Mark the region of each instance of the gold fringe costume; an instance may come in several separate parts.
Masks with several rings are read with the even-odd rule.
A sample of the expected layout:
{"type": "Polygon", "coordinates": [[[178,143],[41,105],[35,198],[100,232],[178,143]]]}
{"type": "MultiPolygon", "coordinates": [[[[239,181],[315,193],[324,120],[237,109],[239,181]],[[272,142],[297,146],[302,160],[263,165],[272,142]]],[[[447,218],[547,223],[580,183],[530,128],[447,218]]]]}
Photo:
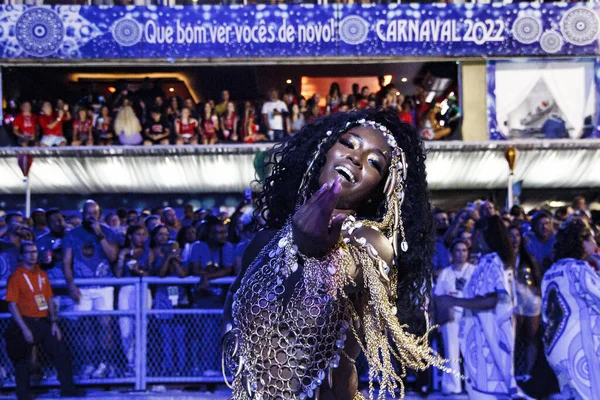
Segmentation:
{"type": "MultiPolygon", "coordinates": [[[[379,255],[376,249],[359,234],[360,229],[375,229],[388,238],[396,255],[399,247],[405,252],[408,247],[402,225],[400,206],[404,198],[405,182],[407,167],[404,153],[386,127],[372,121],[358,120],[355,124],[371,127],[382,132],[392,150],[392,161],[385,188],[387,199],[386,212],[381,222],[358,220],[351,216],[344,222],[339,242],[322,258],[311,258],[302,256],[293,243],[291,218],[258,256],[242,280],[240,288],[234,295],[233,310],[233,329],[226,334],[223,343],[223,366],[234,374],[233,386],[233,400],[318,399],[320,386],[327,380],[332,388],[332,370],[338,367],[347,336],[355,336],[369,363],[369,397],[373,400],[376,380],[380,389],[378,399],[385,399],[386,393],[404,395],[402,379],[408,368],[422,370],[432,365],[447,371],[446,362],[428,346],[427,335],[419,336],[407,333],[396,317],[396,298],[397,270],[396,265],[388,265],[379,255]],[[358,293],[358,301],[351,301],[344,289],[356,284],[349,273],[355,265],[361,269],[364,285],[358,293]],[[399,360],[400,372],[394,369],[393,359],[399,360]]],[[[320,144],[317,153],[309,165],[300,189],[300,207],[307,197],[307,179],[320,152],[320,144]]],[[[362,399],[357,392],[354,399],[362,399]]]]}

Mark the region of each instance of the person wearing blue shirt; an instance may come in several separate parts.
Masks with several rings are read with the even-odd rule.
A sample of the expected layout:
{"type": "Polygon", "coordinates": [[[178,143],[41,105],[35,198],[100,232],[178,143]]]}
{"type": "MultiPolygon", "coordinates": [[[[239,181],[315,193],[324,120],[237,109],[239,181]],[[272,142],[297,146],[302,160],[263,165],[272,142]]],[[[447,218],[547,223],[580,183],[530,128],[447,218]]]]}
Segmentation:
{"type": "MultiPolygon", "coordinates": [[[[58,280],[64,280],[63,264],[62,260],[63,252],[63,245],[66,233],[66,224],[64,218],[59,209],[53,208],[46,211],[46,216],[49,232],[41,236],[36,240],[39,256],[39,265],[47,274],[51,282],[58,280]]],[[[64,288],[53,288],[54,293],[53,300],[58,311],[73,311],[74,303],[68,293],[68,290],[64,288]]]]}
{"type": "Polygon", "coordinates": [[[207,289],[209,285],[209,281],[216,278],[232,275],[234,262],[234,248],[232,244],[227,241],[227,229],[223,222],[215,217],[208,219],[206,228],[208,233],[208,238],[207,242],[198,241],[193,245],[190,258],[192,274],[203,277],[203,281],[199,284],[201,289],[207,289]]]}
{"type": "MultiPolygon", "coordinates": [[[[108,278],[114,276],[110,265],[117,260],[119,249],[119,235],[108,226],[100,223],[100,207],[94,200],[87,200],[83,206],[82,224],[68,232],[63,243],[63,269],[70,295],[76,303],[75,309],[80,312],[87,311],[112,311],[114,307],[114,287],[98,285],[79,289],[74,282],[74,278],[108,278]]],[[[81,375],[85,377],[90,375],[95,378],[102,378],[110,374],[110,367],[104,360],[100,360],[96,370],[91,364],[90,356],[94,351],[92,347],[95,340],[85,340],[87,348],[84,353],[84,367],[81,375]]],[[[103,354],[107,353],[106,349],[112,348],[112,338],[109,317],[102,317],[100,321],[103,328],[101,333],[103,337],[98,346],[105,348],[97,353],[103,354]]],[[[95,331],[89,327],[84,327],[83,333],[93,335],[95,331]]],[[[90,322],[85,318],[84,324],[90,322]]]]}
{"type": "Polygon", "coordinates": [[[550,214],[547,212],[542,210],[537,212],[532,218],[531,223],[532,230],[525,237],[526,248],[529,253],[536,258],[537,261],[541,268],[542,275],[552,264],[552,255],[555,239],[552,227],[552,222],[550,214]]]}
{"type": "MultiPolygon", "coordinates": [[[[7,280],[10,276],[17,268],[18,266],[21,243],[25,236],[27,228],[23,224],[23,218],[21,213],[8,213],[5,217],[7,228],[7,232],[4,238],[0,240],[0,280],[7,280]]],[[[4,301],[6,290],[3,288],[0,292],[0,312],[8,312],[6,304],[4,301]]]]}

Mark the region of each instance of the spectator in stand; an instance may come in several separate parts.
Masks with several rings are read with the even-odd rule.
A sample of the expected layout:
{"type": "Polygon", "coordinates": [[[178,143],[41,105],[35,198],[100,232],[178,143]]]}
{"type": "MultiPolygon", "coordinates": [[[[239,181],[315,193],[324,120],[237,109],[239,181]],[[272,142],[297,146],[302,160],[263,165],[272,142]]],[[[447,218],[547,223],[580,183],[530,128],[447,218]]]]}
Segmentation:
{"type": "Polygon", "coordinates": [[[191,250],[193,245],[196,241],[197,234],[196,227],[192,225],[182,228],[179,232],[177,236],[177,241],[181,250],[181,261],[188,270],[189,264],[191,254],[191,250]]]}
{"type": "Polygon", "coordinates": [[[499,216],[491,216],[477,221],[474,234],[476,247],[485,255],[480,261],[463,293],[465,298],[450,296],[438,296],[435,304],[443,308],[459,306],[465,309],[459,330],[460,347],[464,360],[467,390],[470,398],[476,399],[483,398],[497,399],[512,398],[516,396],[525,397],[519,392],[514,375],[514,367],[515,327],[512,319],[514,299],[514,257],[510,236],[499,216]]]}
{"type": "Polygon", "coordinates": [[[212,144],[216,144],[218,140],[219,121],[217,116],[214,114],[213,109],[209,102],[204,104],[201,126],[202,141],[204,145],[212,144]]]}
{"type": "Polygon", "coordinates": [[[358,104],[355,96],[353,95],[348,96],[346,107],[347,105],[347,111],[352,111],[358,109],[358,104]]]}
{"type": "Polygon", "coordinates": [[[493,215],[497,215],[498,213],[493,202],[490,200],[485,200],[480,203],[478,211],[481,218],[485,218],[493,215]]]}
{"type": "Polygon", "coordinates": [[[401,107],[401,111],[398,113],[401,121],[403,122],[414,126],[414,121],[411,112],[411,105],[410,101],[406,100],[402,103],[401,107]]]}
{"type": "Polygon", "coordinates": [[[542,308],[544,327],[543,341],[546,357],[557,376],[561,391],[561,398],[598,400],[600,396],[600,382],[598,373],[600,369],[600,343],[597,339],[597,323],[600,312],[600,278],[597,271],[590,263],[591,258],[597,256],[597,245],[592,232],[585,220],[578,216],[570,216],[557,232],[555,247],[555,262],[544,275],[542,283],[543,304],[542,308]]]}
{"type": "MultiPolygon", "coordinates": [[[[159,327],[162,349],[161,376],[169,376],[175,373],[180,373],[184,370],[186,357],[186,329],[183,321],[179,315],[160,314],[156,316],[161,322],[159,327]],[[177,368],[173,361],[173,350],[177,355],[177,368]]],[[[181,262],[181,251],[176,241],[168,241],[168,227],[160,225],[153,230],[151,239],[155,261],[152,269],[153,275],[160,277],[177,277],[184,278],[189,274],[181,262]]],[[[158,285],[155,294],[153,309],[170,310],[189,305],[189,301],[185,288],[175,285],[158,285]]]]}
{"type": "Polygon", "coordinates": [[[194,209],[192,205],[187,203],[184,207],[184,217],[181,221],[181,227],[184,228],[188,226],[192,226],[196,223],[195,218],[194,209]]]}
{"type": "Polygon", "coordinates": [[[185,144],[191,144],[195,145],[198,144],[198,121],[191,117],[190,111],[187,107],[183,107],[181,113],[181,117],[175,121],[176,144],[180,145],[185,144]]]}
{"type": "Polygon", "coordinates": [[[67,141],[63,133],[63,121],[65,121],[67,117],[65,111],[61,108],[57,112],[53,111],[51,102],[45,101],[42,106],[42,113],[38,119],[42,132],[42,137],[40,143],[41,147],[65,146],[67,145],[67,141]]]}
{"type": "Polygon", "coordinates": [[[298,101],[298,104],[300,111],[301,114],[306,117],[306,115],[308,112],[307,104],[307,100],[303,97],[301,96],[298,101]]]}
{"type": "Polygon", "coordinates": [[[245,113],[244,118],[242,122],[242,139],[245,143],[249,143],[249,144],[266,140],[266,136],[259,132],[259,126],[257,122],[257,118],[255,113],[255,109],[251,102],[246,102],[245,109],[245,113]]]}
{"type": "Polygon", "coordinates": [[[46,211],[41,208],[36,208],[31,214],[31,218],[33,225],[33,232],[36,239],[45,234],[49,232],[47,225],[46,215],[46,211]]]}
{"type": "Polygon", "coordinates": [[[591,218],[591,214],[588,208],[585,198],[582,196],[578,196],[574,198],[573,203],[572,205],[575,212],[585,213],[584,214],[589,218],[587,219],[591,218]]]}
{"type": "Polygon", "coordinates": [[[161,115],[164,117],[167,115],[166,110],[167,107],[166,107],[163,96],[161,95],[157,96],[155,96],[154,103],[152,108],[157,108],[161,111],[161,115]]]}
{"type": "Polygon", "coordinates": [[[199,119],[198,116],[199,116],[196,103],[194,101],[191,97],[187,97],[184,101],[183,106],[184,107],[188,108],[190,111],[190,116],[195,119],[199,119]]]}
{"type": "MultiPolygon", "coordinates": [[[[15,271],[18,266],[19,255],[22,241],[26,235],[26,228],[23,224],[23,218],[21,213],[9,213],[5,216],[6,226],[7,228],[6,233],[2,239],[0,239],[0,280],[6,280],[15,271]]],[[[1,289],[0,292],[0,299],[4,299],[5,290],[1,289]]],[[[0,307],[0,312],[7,312],[6,307],[0,307]]]]}
{"type": "Polygon", "coordinates": [[[343,104],[342,96],[338,82],[333,82],[330,86],[329,94],[326,99],[326,115],[328,115],[339,111],[339,107],[343,104]]]}
{"type": "Polygon", "coordinates": [[[525,381],[531,377],[533,367],[536,360],[539,345],[538,336],[541,314],[541,283],[542,275],[539,266],[535,260],[527,251],[519,227],[514,225],[509,228],[512,243],[516,269],[516,279],[515,283],[516,291],[516,306],[515,313],[517,317],[517,327],[516,331],[522,339],[526,345],[525,358],[525,381]]]}
{"type": "MultiPolygon", "coordinates": [[[[116,277],[142,277],[150,275],[150,267],[154,262],[154,256],[146,242],[146,232],[144,226],[132,225],[127,230],[125,238],[125,245],[119,252],[115,274],[116,277]]],[[[120,317],[119,324],[122,344],[127,362],[127,369],[126,374],[132,377],[135,373],[135,363],[133,317],[120,317]]],[[[127,285],[120,288],[118,298],[118,306],[119,310],[135,310],[137,293],[134,285],[127,285]]],[[[148,289],[147,297],[148,301],[146,307],[151,309],[152,301],[150,290],[148,289]]]]}
{"type": "Polygon", "coordinates": [[[267,129],[267,135],[270,141],[281,141],[286,135],[289,135],[289,117],[285,117],[288,113],[288,109],[285,103],[279,99],[279,92],[275,89],[271,89],[269,92],[269,101],[265,102],[263,105],[261,113],[263,117],[264,124],[267,129]]]}
{"type": "Polygon", "coordinates": [[[170,207],[166,207],[163,211],[163,218],[165,224],[169,230],[169,240],[176,240],[180,227],[180,223],[177,217],[174,209],[170,207]]]}
{"type": "Polygon", "coordinates": [[[38,127],[37,118],[31,111],[31,102],[26,101],[21,104],[21,112],[15,118],[13,124],[13,132],[18,140],[18,145],[24,147],[37,145],[38,137],[38,127]]]}
{"type": "MultiPolygon", "coordinates": [[[[435,284],[433,292],[434,296],[448,295],[460,298],[464,297],[463,292],[469,281],[476,267],[468,262],[469,251],[466,243],[460,239],[456,239],[451,244],[450,249],[452,256],[452,264],[442,270],[435,284]]],[[[444,356],[446,359],[455,360],[450,363],[449,367],[456,371],[460,371],[460,366],[458,361],[460,358],[460,353],[458,336],[459,332],[459,324],[463,313],[463,309],[459,307],[454,307],[446,310],[446,315],[436,315],[436,319],[435,323],[441,325],[440,330],[443,338],[444,356]]],[[[458,394],[462,392],[461,378],[449,373],[444,373],[442,377],[442,393],[445,395],[454,394],[458,394]]]]}
{"type": "Polygon", "coordinates": [[[449,136],[452,132],[451,128],[443,126],[439,123],[438,116],[441,111],[441,107],[439,103],[433,103],[430,107],[421,123],[421,135],[423,139],[428,140],[441,140],[449,136]]]}
{"type": "Polygon", "coordinates": [[[96,130],[97,144],[104,146],[112,145],[114,141],[113,119],[110,111],[109,106],[103,105],[100,110],[100,114],[96,120],[96,124],[95,128],[96,130]]]}
{"type": "Polygon", "coordinates": [[[153,108],[151,111],[151,118],[144,128],[144,134],[145,136],[144,145],[148,146],[153,145],[169,145],[169,138],[171,133],[168,122],[163,118],[159,108],[153,108]]]}
{"type": "Polygon", "coordinates": [[[88,116],[88,110],[82,107],[77,111],[77,118],[72,122],[73,128],[73,135],[72,146],[78,146],[83,145],[92,146],[94,143],[93,133],[92,131],[93,127],[92,120],[88,116]]]}
{"type": "Polygon", "coordinates": [[[309,123],[314,121],[322,116],[320,107],[317,103],[311,104],[309,107],[309,115],[307,119],[308,124],[309,123]]]}
{"type": "Polygon", "coordinates": [[[144,224],[148,233],[151,234],[157,226],[162,225],[161,217],[157,215],[150,215],[144,220],[144,224]]]}
{"type": "MultiPolygon", "coordinates": [[[[107,226],[100,223],[101,219],[100,207],[94,200],[87,200],[84,205],[82,214],[83,220],[82,225],[68,232],[63,243],[63,261],[64,275],[71,296],[76,303],[75,310],[80,312],[93,311],[114,311],[114,286],[99,286],[87,288],[78,288],[74,281],[75,278],[108,278],[114,275],[110,265],[117,260],[119,249],[119,235],[107,226]]],[[[83,319],[83,331],[86,336],[86,349],[84,353],[84,367],[81,375],[87,378],[90,374],[95,378],[101,378],[112,373],[112,366],[108,364],[107,359],[93,360],[94,350],[92,337],[96,332],[89,325],[89,319],[83,319]],[[91,365],[92,361],[98,361],[97,369],[91,365]]],[[[103,328],[101,334],[103,338],[99,346],[105,348],[99,354],[107,354],[106,349],[111,349],[113,344],[109,317],[102,317],[100,321],[103,328]]]]}
{"type": "Polygon", "coordinates": [[[191,270],[194,275],[203,277],[199,287],[203,289],[208,289],[210,280],[225,276],[231,276],[233,271],[234,257],[234,252],[233,245],[227,241],[228,232],[224,223],[215,217],[207,219],[206,226],[208,237],[206,242],[200,241],[194,244],[190,255],[191,270]]]}
{"type": "Polygon", "coordinates": [[[236,142],[239,140],[238,131],[239,118],[236,112],[236,108],[234,102],[228,102],[226,112],[221,116],[221,120],[222,134],[224,141],[229,141],[236,142]]]}
{"type": "MultiPolygon", "coordinates": [[[[46,216],[50,230],[48,233],[40,237],[36,240],[39,256],[39,263],[41,267],[47,274],[51,282],[57,280],[64,280],[63,261],[63,245],[66,232],[66,224],[64,218],[59,209],[52,208],[47,211],[46,216]]],[[[68,289],[64,288],[56,288],[53,299],[56,307],[59,312],[64,311],[73,311],[75,302],[69,296],[68,289]]]]}
{"type": "MultiPolygon", "coordinates": [[[[168,120],[170,123],[174,124],[175,120],[179,119],[181,115],[181,111],[180,100],[178,97],[174,96],[170,98],[169,102],[169,106],[167,110],[167,114],[168,120]]],[[[196,118],[195,114],[192,118],[196,118]]]]}
{"type": "MultiPolygon", "coordinates": [[[[71,113],[71,109],[70,105],[60,98],[56,100],[56,107],[57,113],[60,109],[64,111],[64,115],[63,122],[72,121],[73,117],[71,113]]],[[[72,140],[72,123],[63,123],[62,128],[63,136],[67,139],[67,143],[70,143],[72,140]]],[[[38,120],[39,122],[39,117],[38,120]]]]}
{"type": "Polygon", "coordinates": [[[367,108],[369,101],[369,89],[367,86],[363,86],[361,90],[359,99],[358,100],[358,107],[362,109],[367,108]]]}
{"type": "Polygon", "coordinates": [[[435,247],[433,261],[433,266],[434,276],[436,276],[440,273],[442,269],[450,265],[450,252],[444,241],[444,237],[449,227],[448,213],[440,209],[435,209],[433,214],[435,231],[436,234],[435,239],[435,247]]]}
{"type": "Polygon", "coordinates": [[[300,113],[300,109],[298,105],[297,104],[293,104],[291,108],[291,111],[292,109],[290,120],[291,118],[291,124],[290,126],[292,135],[293,135],[300,131],[305,124],[304,114],[300,113]]]}
{"type": "Polygon", "coordinates": [[[119,142],[124,145],[138,145],[142,143],[143,139],[140,133],[142,129],[140,122],[133,109],[130,105],[124,105],[119,111],[115,119],[114,127],[115,131],[119,138],[119,142]]]}
{"type": "Polygon", "coordinates": [[[34,398],[30,392],[30,374],[33,346],[39,343],[52,358],[56,366],[61,387],[60,397],[85,397],[86,392],[76,389],[73,383],[73,377],[70,356],[63,339],[63,335],[58,325],[58,317],[52,299],[53,295],[48,276],[37,265],[38,254],[36,245],[31,242],[23,242],[20,252],[20,266],[10,277],[7,286],[6,300],[9,304],[12,321],[5,334],[7,345],[8,354],[14,364],[16,379],[16,392],[18,400],[28,400],[34,398]]]}
{"type": "Polygon", "coordinates": [[[220,118],[221,117],[227,112],[228,104],[230,101],[230,94],[228,90],[223,90],[221,93],[221,102],[214,107],[214,112],[216,116],[220,118]]]}
{"type": "Polygon", "coordinates": [[[552,255],[555,239],[552,227],[550,214],[543,210],[542,210],[535,213],[531,220],[531,226],[532,230],[528,232],[524,239],[527,250],[536,260],[541,269],[542,274],[551,266],[553,257],[552,255]]]}

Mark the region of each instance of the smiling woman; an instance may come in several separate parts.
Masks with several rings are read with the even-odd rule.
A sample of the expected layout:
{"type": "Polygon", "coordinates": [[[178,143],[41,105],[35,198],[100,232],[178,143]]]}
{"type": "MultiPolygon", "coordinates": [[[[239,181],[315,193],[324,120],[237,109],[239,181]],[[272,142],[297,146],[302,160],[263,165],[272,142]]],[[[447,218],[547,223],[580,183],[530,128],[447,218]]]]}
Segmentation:
{"type": "Polygon", "coordinates": [[[371,110],[329,116],[307,126],[291,139],[274,147],[266,158],[267,175],[255,211],[265,219],[265,229],[256,236],[244,255],[242,272],[231,288],[225,308],[224,363],[233,373],[233,398],[237,400],[255,398],[320,399],[359,399],[355,361],[362,350],[365,354],[371,371],[370,397],[373,397],[373,381],[377,380],[382,392],[403,392],[402,379],[405,368],[424,369],[432,365],[445,369],[445,362],[428,347],[426,337],[417,337],[407,332],[399,322],[422,307],[429,288],[432,220],[425,176],[424,151],[417,133],[399,120],[395,113],[371,110]],[[401,364],[399,372],[394,367],[393,358],[401,364]]]}

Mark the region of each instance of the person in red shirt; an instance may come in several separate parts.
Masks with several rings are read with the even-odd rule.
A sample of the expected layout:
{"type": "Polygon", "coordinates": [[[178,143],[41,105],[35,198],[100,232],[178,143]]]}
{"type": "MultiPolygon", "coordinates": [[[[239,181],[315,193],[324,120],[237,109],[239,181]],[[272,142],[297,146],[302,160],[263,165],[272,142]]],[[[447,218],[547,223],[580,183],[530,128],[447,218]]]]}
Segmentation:
{"type": "Polygon", "coordinates": [[[204,145],[212,144],[216,144],[218,140],[217,132],[219,129],[219,122],[218,117],[214,114],[214,110],[209,101],[204,106],[204,111],[201,125],[202,141],[204,145]]]}
{"type": "Polygon", "coordinates": [[[184,107],[181,111],[181,117],[175,120],[175,130],[177,138],[176,140],[176,144],[198,144],[198,136],[197,132],[198,128],[198,121],[190,116],[190,108],[184,107]]]}
{"type": "Polygon", "coordinates": [[[74,388],[70,356],[63,339],[63,335],[58,325],[58,319],[52,298],[53,294],[47,274],[36,264],[38,257],[37,246],[32,242],[23,241],[20,250],[21,264],[8,280],[6,298],[13,319],[5,334],[8,353],[15,367],[16,385],[16,392],[18,400],[26,400],[33,399],[29,386],[32,349],[34,345],[42,345],[55,362],[59,380],[61,384],[61,397],[85,397],[85,392],[74,388]]]}
{"type": "Polygon", "coordinates": [[[18,144],[23,147],[34,146],[36,143],[38,131],[37,118],[31,111],[31,102],[26,101],[21,104],[21,113],[16,116],[13,125],[13,132],[18,139],[18,144]]]}
{"type": "Polygon", "coordinates": [[[93,126],[92,119],[88,117],[88,112],[86,108],[81,107],[77,112],[78,118],[73,121],[73,138],[72,145],[77,146],[84,145],[91,146],[94,144],[94,140],[92,130],[93,126]]]}
{"type": "Polygon", "coordinates": [[[226,111],[221,117],[222,135],[225,141],[231,141],[236,142],[239,140],[237,131],[239,119],[236,112],[236,108],[234,102],[228,102],[227,105],[226,111]]]}
{"type": "Polygon", "coordinates": [[[66,119],[65,113],[63,109],[59,109],[57,112],[53,111],[51,103],[47,101],[43,103],[42,112],[38,120],[42,131],[42,138],[40,142],[42,147],[65,146],[67,145],[67,141],[63,134],[63,128],[62,124],[66,119]]]}

